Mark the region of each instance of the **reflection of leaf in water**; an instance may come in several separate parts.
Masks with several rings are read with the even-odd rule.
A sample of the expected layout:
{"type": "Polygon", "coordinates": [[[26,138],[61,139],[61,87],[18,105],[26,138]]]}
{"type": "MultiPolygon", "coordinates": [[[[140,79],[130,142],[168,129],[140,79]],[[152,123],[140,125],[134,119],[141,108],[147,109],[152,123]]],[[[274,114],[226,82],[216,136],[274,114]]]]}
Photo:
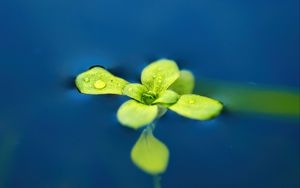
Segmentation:
{"type": "Polygon", "coordinates": [[[234,84],[222,81],[202,80],[199,85],[198,89],[200,90],[199,93],[215,98],[223,102],[225,106],[229,111],[238,112],[250,112],[284,116],[296,116],[296,117],[300,115],[300,105],[299,107],[300,100],[299,89],[292,88],[268,87],[263,87],[254,85],[250,85],[234,84]]]}

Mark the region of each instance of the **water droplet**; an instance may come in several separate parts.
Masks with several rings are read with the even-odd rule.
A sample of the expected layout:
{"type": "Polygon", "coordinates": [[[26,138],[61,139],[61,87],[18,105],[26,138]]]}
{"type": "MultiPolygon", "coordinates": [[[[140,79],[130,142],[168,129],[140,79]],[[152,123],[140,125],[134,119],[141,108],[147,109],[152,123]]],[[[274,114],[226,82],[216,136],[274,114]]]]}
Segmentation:
{"type": "Polygon", "coordinates": [[[161,83],[163,81],[160,79],[156,81],[159,83],[161,83]]]}
{"type": "Polygon", "coordinates": [[[155,73],[154,75],[152,75],[153,78],[157,78],[156,77],[155,73]]]}
{"type": "Polygon", "coordinates": [[[128,88],[128,91],[132,91],[134,89],[132,88],[128,88]]]}
{"type": "Polygon", "coordinates": [[[195,104],[195,100],[189,100],[189,104],[195,104]]]}
{"type": "Polygon", "coordinates": [[[83,82],[89,82],[91,80],[87,77],[86,76],[83,80],[85,81],[83,82]]]}
{"type": "Polygon", "coordinates": [[[94,87],[97,89],[103,89],[106,85],[106,83],[101,80],[97,80],[94,84],[94,87]]]}
{"type": "Polygon", "coordinates": [[[156,77],[160,80],[162,79],[162,76],[160,76],[156,77]]]}

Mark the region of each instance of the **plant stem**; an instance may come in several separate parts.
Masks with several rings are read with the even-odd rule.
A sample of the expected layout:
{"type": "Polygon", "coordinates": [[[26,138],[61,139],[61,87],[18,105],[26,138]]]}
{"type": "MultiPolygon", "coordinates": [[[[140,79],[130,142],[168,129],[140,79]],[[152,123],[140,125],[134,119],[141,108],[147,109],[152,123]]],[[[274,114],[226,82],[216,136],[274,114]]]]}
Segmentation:
{"type": "MultiPolygon", "coordinates": [[[[153,184],[154,188],[161,188],[161,184],[160,181],[161,181],[161,177],[158,175],[153,175],[153,184]]],[[[147,132],[152,134],[154,131],[156,127],[156,124],[153,122],[147,126],[146,129],[147,132]]]]}
{"type": "MultiPolygon", "coordinates": [[[[153,184],[154,188],[161,188],[161,183],[160,185],[161,177],[158,175],[153,175],[153,184]]],[[[146,131],[149,131],[147,132],[152,134],[154,132],[156,125],[154,122],[150,124],[149,124],[146,129],[146,131]]]]}
{"type": "Polygon", "coordinates": [[[154,129],[155,131],[156,124],[154,123],[152,123],[149,125],[153,133],[154,129]]]}
{"type": "Polygon", "coordinates": [[[154,188],[161,188],[161,184],[160,183],[161,177],[158,175],[154,175],[153,178],[153,182],[154,188]]]}

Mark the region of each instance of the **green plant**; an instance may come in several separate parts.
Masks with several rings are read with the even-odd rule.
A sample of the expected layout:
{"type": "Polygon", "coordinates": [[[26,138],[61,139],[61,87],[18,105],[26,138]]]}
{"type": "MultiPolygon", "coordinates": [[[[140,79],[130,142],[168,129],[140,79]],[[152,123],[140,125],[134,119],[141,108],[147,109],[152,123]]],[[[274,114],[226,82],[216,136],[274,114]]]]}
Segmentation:
{"type": "Polygon", "coordinates": [[[153,121],[159,118],[169,109],[181,115],[192,119],[201,120],[206,120],[217,116],[221,111],[223,106],[220,102],[210,98],[198,95],[192,94],[194,86],[194,76],[189,70],[179,70],[175,62],[167,59],[161,59],[150,64],[143,69],[141,76],[141,84],[137,83],[130,83],[123,79],[115,76],[103,68],[99,67],[95,67],[78,75],[75,82],[77,87],[81,93],[88,94],[112,94],[125,95],[131,98],[120,107],[117,113],[117,118],[122,125],[130,128],[137,129],[147,126],[134,146],[131,152],[131,158],[134,164],[147,173],[155,175],[165,172],[169,159],[169,152],[167,146],[153,136],[153,132],[155,125],[153,121]]]}

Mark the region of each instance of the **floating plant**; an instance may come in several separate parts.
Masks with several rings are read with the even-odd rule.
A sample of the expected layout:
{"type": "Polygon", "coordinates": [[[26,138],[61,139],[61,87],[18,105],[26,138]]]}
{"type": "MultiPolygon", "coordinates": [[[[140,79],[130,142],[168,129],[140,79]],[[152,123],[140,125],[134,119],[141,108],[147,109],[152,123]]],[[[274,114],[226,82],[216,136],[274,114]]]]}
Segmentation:
{"type": "MultiPolygon", "coordinates": [[[[78,75],[75,82],[77,87],[81,93],[97,95],[98,94],[112,94],[125,95],[131,98],[131,99],[122,104],[117,113],[118,121],[124,126],[134,129],[144,128],[138,140],[131,151],[131,158],[134,164],[142,170],[147,173],[155,176],[164,173],[168,165],[169,157],[169,151],[166,145],[156,138],[153,134],[155,127],[154,121],[160,118],[169,109],[185,117],[197,120],[205,120],[210,119],[218,115],[221,111],[223,106],[219,101],[203,96],[192,94],[194,86],[194,76],[189,70],[179,70],[177,65],[174,61],[166,59],[161,59],[150,64],[143,69],[141,76],[141,84],[137,83],[130,83],[123,79],[115,76],[102,67],[95,67],[78,75]]],[[[155,187],[159,187],[158,181],[155,187]]]]}

